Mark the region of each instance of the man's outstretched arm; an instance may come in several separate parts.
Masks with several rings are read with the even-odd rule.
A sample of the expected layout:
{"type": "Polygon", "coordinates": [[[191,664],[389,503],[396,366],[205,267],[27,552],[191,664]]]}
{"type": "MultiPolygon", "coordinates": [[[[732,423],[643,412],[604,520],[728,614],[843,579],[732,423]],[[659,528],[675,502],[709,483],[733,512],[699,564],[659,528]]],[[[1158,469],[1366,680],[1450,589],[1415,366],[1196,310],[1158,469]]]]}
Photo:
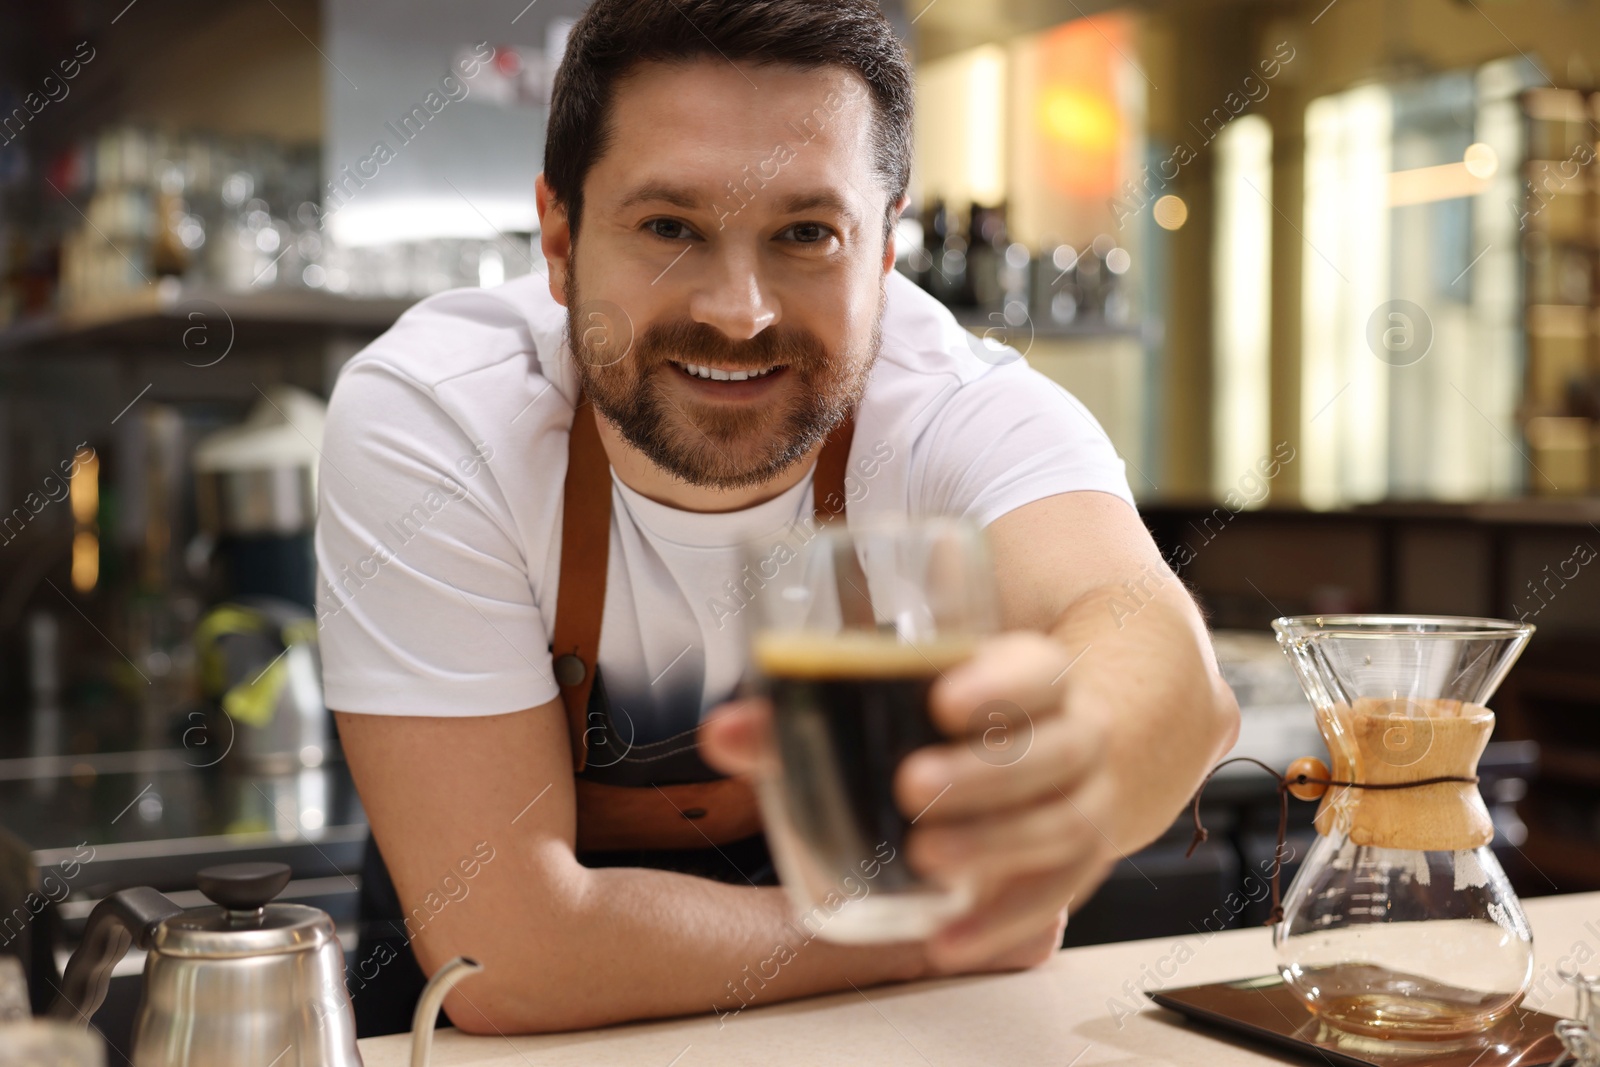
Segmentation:
{"type": "MultiPolygon", "coordinates": [[[[369,819],[405,912],[418,962],[428,975],[456,954],[472,955],[486,968],[451,994],[444,1005],[455,1026],[472,1033],[521,1033],[586,1028],[633,1019],[737,1010],[742,1006],[933,974],[918,943],[849,948],[810,938],[807,927],[793,923],[789,903],[778,888],[729,885],[676,873],[636,868],[585,869],[574,857],[575,805],[566,721],[559,701],[532,710],[484,717],[428,717],[338,713],[339,733],[369,819]]],[[[988,960],[984,969],[1005,969],[1038,963],[1060,943],[1053,919],[1005,956],[988,960]]]]}

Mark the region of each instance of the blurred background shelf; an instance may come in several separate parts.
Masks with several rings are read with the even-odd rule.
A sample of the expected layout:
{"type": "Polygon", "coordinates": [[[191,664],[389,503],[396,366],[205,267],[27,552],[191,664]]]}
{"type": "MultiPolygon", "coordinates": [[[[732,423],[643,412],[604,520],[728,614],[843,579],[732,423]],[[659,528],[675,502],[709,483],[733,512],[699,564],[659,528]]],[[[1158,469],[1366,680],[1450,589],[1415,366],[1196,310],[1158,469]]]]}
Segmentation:
{"type": "Polygon", "coordinates": [[[35,316],[0,330],[0,353],[37,354],[95,350],[123,350],[161,347],[186,349],[195,365],[217,357],[232,340],[234,349],[319,343],[333,336],[370,336],[383,331],[416,300],[350,297],[320,291],[267,289],[239,292],[201,285],[158,284],[55,315],[35,316]]]}
{"type": "Polygon", "coordinates": [[[1025,350],[1030,339],[1070,340],[1084,338],[1140,338],[1141,330],[1137,324],[1108,322],[1101,320],[1079,323],[1059,323],[1046,319],[1025,319],[1014,324],[1006,320],[1004,311],[993,311],[986,314],[972,309],[958,309],[955,313],[956,322],[982,339],[986,335],[1001,343],[1025,350]]]}

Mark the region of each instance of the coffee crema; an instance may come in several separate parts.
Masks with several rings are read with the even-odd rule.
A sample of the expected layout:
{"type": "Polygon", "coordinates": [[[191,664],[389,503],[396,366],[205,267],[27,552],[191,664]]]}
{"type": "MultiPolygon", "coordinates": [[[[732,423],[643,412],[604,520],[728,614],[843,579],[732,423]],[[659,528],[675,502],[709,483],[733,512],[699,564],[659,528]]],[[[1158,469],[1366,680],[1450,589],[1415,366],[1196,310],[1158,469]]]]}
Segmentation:
{"type": "Polygon", "coordinates": [[[902,678],[936,674],[971,657],[976,640],[965,637],[943,637],[914,642],[903,641],[893,634],[858,631],[828,633],[796,631],[758,633],[753,643],[753,660],[761,673],[796,678],[902,678]]]}
{"type": "MultiPolygon", "coordinates": [[[[928,710],[929,692],[943,670],[971,656],[973,639],[947,637],[915,644],[901,641],[892,634],[850,632],[836,633],[760,633],[753,644],[754,659],[774,709],[774,737],[782,769],[782,789],[791,825],[832,881],[876,866],[884,855],[899,855],[911,823],[894,802],[893,779],[900,762],[915,749],[948,741],[935,726],[928,710]]],[[[902,861],[885,864],[874,891],[901,892],[920,889],[921,882],[902,861]]]]}

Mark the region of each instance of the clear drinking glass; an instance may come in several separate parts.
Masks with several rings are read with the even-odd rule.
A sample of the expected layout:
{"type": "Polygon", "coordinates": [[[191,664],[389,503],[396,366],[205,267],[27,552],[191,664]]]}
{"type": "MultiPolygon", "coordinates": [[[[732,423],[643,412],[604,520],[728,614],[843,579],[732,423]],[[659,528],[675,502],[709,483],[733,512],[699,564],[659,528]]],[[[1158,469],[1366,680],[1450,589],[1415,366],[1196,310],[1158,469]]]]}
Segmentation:
{"type": "Polygon", "coordinates": [[[971,906],[971,887],[934,885],[916,876],[906,863],[903,844],[912,821],[895,804],[892,785],[895,769],[913,749],[948,740],[933,726],[926,701],[941,672],[969,657],[977,639],[996,630],[998,614],[990,560],[980,529],[960,519],[903,520],[793,527],[785,536],[749,547],[744,584],[754,686],[773,703],[775,749],[770,771],[757,779],[769,845],[780,876],[808,933],[831,941],[853,943],[921,939],[971,906]]]}
{"type": "Polygon", "coordinates": [[[1600,976],[1584,974],[1580,972],[1563,970],[1558,972],[1576,991],[1576,1009],[1572,1017],[1563,1019],[1555,1025],[1555,1031],[1565,1047],[1565,1056],[1554,1062],[1551,1067],[1600,1067],[1600,976]]]}
{"type": "Polygon", "coordinates": [[[1439,1041],[1480,1033],[1506,1016],[1524,997],[1532,978],[1532,936],[1521,906],[1489,846],[1495,831],[1474,779],[1477,763],[1494,725],[1494,714],[1484,705],[1524,647],[1535,627],[1496,619],[1365,615],[1282,618],[1272,624],[1311,702],[1332,759],[1331,779],[1370,785],[1466,778],[1394,790],[1329,786],[1315,819],[1319,836],[1284,898],[1284,916],[1273,932],[1281,975],[1313,1012],[1338,1029],[1393,1041],[1439,1041]]]}

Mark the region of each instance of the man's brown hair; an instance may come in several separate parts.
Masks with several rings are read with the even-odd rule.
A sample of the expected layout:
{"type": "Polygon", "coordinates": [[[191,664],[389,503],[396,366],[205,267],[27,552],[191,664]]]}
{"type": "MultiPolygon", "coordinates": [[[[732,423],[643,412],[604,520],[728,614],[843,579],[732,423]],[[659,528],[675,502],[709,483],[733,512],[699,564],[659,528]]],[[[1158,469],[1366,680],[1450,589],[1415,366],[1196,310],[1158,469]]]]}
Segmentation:
{"type": "MultiPolygon", "coordinates": [[[[609,109],[617,83],[637,65],[650,62],[680,62],[707,57],[812,68],[835,65],[855,72],[869,85],[874,107],[875,169],[887,190],[890,211],[908,187],[911,158],[913,83],[906,51],[874,0],[596,0],[572,27],[553,86],[544,156],[544,175],[556,199],[565,207],[575,237],[583,204],[583,179],[610,144],[609,109]]],[[[886,234],[894,219],[885,217],[886,234]]]]}

